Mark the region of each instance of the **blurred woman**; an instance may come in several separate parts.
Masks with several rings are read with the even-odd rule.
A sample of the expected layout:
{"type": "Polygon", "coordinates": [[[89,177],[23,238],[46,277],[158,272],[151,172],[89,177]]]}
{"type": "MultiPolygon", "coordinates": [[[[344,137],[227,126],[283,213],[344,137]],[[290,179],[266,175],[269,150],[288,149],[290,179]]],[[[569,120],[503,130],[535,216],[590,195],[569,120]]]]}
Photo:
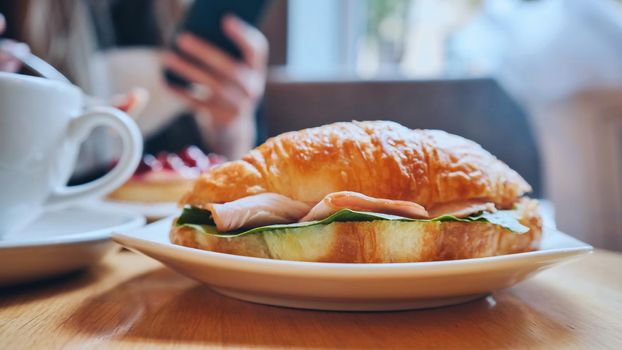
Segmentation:
{"type": "MultiPolygon", "coordinates": [[[[0,8],[14,28],[7,33],[15,39],[26,42],[33,52],[52,64],[88,93],[108,100],[137,86],[145,88],[151,97],[140,115],[134,116],[146,139],[145,152],[177,151],[187,145],[195,144],[207,151],[219,153],[233,159],[237,158],[255,144],[257,137],[257,107],[265,88],[268,43],[260,31],[234,16],[226,16],[222,22],[223,31],[242,51],[242,60],[236,60],[208,42],[184,32],[176,37],[176,45],[188,56],[193,58],[192,62],[166,49],[174,35],[176,26],[183,16],[188,1],[177,0],[165,1],[139,0],[126,1],[114,0],[30,0],[0,4],[0,8]],[[165,66],[191,82],[193,87],[189,92],[168,86],[161,75],[165,66]]],[[[93,169],[114,158],[114,144],[105,144],[105,137],[83,146],[80,167],[93,169]]]]}

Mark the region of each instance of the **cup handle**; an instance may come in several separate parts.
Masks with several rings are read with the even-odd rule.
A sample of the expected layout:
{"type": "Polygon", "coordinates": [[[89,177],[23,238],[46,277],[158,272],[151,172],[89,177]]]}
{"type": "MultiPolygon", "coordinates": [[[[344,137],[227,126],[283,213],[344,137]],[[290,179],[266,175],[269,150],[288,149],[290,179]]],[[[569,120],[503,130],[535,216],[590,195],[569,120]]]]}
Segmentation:
{"type": "Polygon", "coordinates": [[[110,192],[120,186],[132,175],[139,163],[142,153],[142,136],[135,122],[126,114],[116,109],[108,107],[97,107],[77,117],[69,124],[68,141],[80,144],[96,126],[107,126],[116,130],[119,134],[122,142],[123,152],[116,166],[107,174],[93,181],[78,186],[62,186],[58,188],[47,198],[45,206],[50,207],[63,206],[91,197],[96,197],[110,192]]]}

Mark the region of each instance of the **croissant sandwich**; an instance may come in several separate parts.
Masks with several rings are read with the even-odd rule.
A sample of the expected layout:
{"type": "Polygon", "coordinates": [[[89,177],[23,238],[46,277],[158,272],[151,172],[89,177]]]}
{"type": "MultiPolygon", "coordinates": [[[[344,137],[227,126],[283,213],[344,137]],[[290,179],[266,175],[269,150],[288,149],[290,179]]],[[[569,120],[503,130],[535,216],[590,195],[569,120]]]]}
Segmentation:
{"type": "Polygon", "coordinates": [[[181,201],[184,210],[174,223],[170,233],[170,240],[176,244],[223,253],[265,258],[315,262],[372,263],[414,262],[474,258],[529,251],[538,248],[542,227],[537,201],[523,196],[532,189],[520,175],[472,141],[439,130],[412,130],[390,121],[337,123],[288,133],[272,138],[239,160],[226,163],[201,176],[181,201]]]}

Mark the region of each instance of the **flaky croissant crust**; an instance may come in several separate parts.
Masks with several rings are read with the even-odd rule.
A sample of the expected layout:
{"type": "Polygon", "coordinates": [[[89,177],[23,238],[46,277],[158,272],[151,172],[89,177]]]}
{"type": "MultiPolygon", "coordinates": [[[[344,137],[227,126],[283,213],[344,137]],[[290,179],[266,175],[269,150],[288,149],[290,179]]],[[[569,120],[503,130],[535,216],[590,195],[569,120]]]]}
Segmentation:
{"type": "Polygon", "coordinates": [[[498,208],[509,208],[526,192],[531,190],[529,184],[517,173],[473,141],[438,130],[412,130],[394,122],[386,121],[370,121],[366,122],[342,122],[283,134],[273,138],[250,152],[240,160],[226,163],[201,176],[180,203],[200,206],[209,203],[224,203],[250,195],[265,192],[275,192],[300,201],[315,203],[321,200],[327,194],[338,191],[356,191],[373,197],[413,201],[429,208],[439,204],[472,199],[479,199],[494,202],[498,208]]]}

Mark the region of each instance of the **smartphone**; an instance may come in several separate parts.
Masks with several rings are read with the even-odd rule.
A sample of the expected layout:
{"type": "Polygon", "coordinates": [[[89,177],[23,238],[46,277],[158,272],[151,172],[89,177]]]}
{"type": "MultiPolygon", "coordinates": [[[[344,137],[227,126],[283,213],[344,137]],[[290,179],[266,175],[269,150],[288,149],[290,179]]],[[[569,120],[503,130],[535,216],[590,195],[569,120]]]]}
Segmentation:
{"type": "MultiPolygon", "coordinates": [[[[250,24],[256,26],[261,18],[265,8],[269,0],[195,0],[188,10],[185,18],[178,29],[178,33],[183,32],[189,32],[211,43],[236,59],[241,59],[241,53],[239,49],[222,31],[222,20],[225,15],[231,14],[240,18],[250,24]]],[[[188,87],[189,83],[184,79],[173,72],[169,70],[165,70],[164,74],[167,81],[171,84],[181,87],[188,87]]],[[[172,49],[182,56],[185,56],[174,44],[172,49]]]]}

